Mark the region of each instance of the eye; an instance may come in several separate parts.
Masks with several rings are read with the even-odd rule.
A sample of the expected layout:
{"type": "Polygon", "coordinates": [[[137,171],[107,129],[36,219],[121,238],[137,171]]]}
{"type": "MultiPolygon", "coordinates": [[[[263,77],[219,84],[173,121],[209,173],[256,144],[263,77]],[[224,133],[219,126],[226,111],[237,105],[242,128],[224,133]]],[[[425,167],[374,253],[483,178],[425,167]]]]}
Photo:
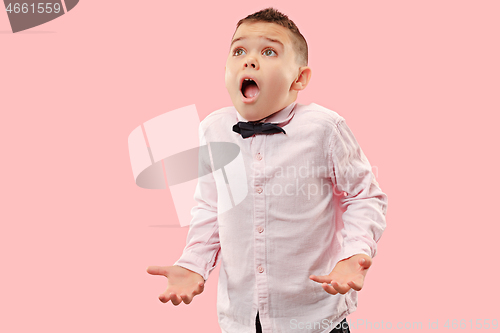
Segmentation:
{"type": "Polygon", "coordinates": [[[233,51],[233,56],[237,56],[241,55],[245,52],[242,48],[238,48],[233,51]]]}
{"type": "Polygon", "coordinates": [[[270,48],[268,48],[264,50],[263,54],[267,56],[277,56],[276,52],[272,49],[270,48]]]}

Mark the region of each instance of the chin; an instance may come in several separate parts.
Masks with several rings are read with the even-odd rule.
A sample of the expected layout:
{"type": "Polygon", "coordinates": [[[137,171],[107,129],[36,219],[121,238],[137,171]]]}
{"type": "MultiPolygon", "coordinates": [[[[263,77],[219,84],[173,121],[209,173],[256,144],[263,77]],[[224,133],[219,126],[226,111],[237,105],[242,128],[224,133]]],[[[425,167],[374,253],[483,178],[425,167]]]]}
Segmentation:
{"type": "Polygon", "coordinates": [[[242,106],[244,107],[237,107],[237,110],[243,118],[244,118],[248,121],[253,121],[258,120],[257,116],[251,109],[250,111],[248,107],[242,106]]]}
{"type": "Polygon", "coordinates": [[[254,111],[252,107],[248,107],[247,105],[242,105],[244,106],[235,106],[240,115],[248,121],[254,121],[259,120],[265,117],[266,116],[263,116],[259,118],[259,115],[254,111]]]}

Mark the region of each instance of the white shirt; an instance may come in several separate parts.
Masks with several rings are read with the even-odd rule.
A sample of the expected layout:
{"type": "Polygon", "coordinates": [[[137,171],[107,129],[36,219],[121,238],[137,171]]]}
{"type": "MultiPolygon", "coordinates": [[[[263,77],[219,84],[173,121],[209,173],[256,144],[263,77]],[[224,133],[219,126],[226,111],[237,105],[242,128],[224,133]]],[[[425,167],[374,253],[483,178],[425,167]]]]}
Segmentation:
{"type": "Polygon", "coordinates": [[[224,177],[215,172],[199,179],[195,195],[198,205],[191,210],[192,219],[185,249],[181,257],[175,264],[199,273],[206,280],[217,263],[221,262],[218,290],[217,308],[220,327],[224,333],[255,333],[255,318],[258,310],[263,333],[298,332],[328,332],[357,307],[357,292],[352,290],[345,294],[332,295],[325,292],[320,284],[309,279],[310,275],[328,275],[338,261],[360,253],[375,257],[376,245],[386,225],[387,196],[380,190],[369,163],[343,118],[336,113],[316,104],[304,105],[294,102],[282,110],[260,121],[277,123],[287,132],[266,135],[260,134],[244,139],[231,128],[239,121],[247,121],[232,107],[226,107],[212,113],[200,123],[200,144],[219,142],[234,143],[239,147],[244,166],[239,174],[227,170],[224,177]],[[227,200],[227,179],[239,181],[239,188],[249,191],[247,195],[222,212],[220,203],[227,200]]]}

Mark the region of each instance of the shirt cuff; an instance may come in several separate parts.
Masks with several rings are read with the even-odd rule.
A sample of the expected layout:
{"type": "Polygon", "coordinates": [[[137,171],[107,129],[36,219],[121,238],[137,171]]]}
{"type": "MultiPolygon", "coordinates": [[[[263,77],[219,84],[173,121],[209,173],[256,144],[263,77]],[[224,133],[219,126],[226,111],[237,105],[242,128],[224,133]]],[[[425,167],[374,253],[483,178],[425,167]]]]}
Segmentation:
{"type": "Polygon", "coordinates": [[[357,242],[350,242],[346,244],[339,257],[338,261],[340,261],[351,257],[357,254],[365,254],[372,258],[374,258],[376,254],[376,248],[372,249],[366,243],[359,241],[355,241],[357,242]]]}
{"type": "Polygon", "coordinates": [[[199,274],[203,277],[205,281],[207,280],[209,275],[210,271],[209,267],[213,265],[213,260],[207,262],[207,260],[196,255],[197,254],[189,253],[183,253],[179,260],[178,260],[173,264],[187,269],[199,274]]]}

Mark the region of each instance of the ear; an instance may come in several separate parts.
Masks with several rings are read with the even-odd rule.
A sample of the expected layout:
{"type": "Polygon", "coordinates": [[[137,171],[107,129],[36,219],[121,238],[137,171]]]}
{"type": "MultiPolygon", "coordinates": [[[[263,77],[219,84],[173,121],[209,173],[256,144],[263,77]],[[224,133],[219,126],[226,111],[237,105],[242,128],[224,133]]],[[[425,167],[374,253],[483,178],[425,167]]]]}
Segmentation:
{"type": "Polygon", "coordinates": [[[305,89],[309,82],[311,78],[311,70],[309,67],[305,66],[299,68],[299,74],[295,81],[292,84],[291,89],[299,91],[305,89]]]}

